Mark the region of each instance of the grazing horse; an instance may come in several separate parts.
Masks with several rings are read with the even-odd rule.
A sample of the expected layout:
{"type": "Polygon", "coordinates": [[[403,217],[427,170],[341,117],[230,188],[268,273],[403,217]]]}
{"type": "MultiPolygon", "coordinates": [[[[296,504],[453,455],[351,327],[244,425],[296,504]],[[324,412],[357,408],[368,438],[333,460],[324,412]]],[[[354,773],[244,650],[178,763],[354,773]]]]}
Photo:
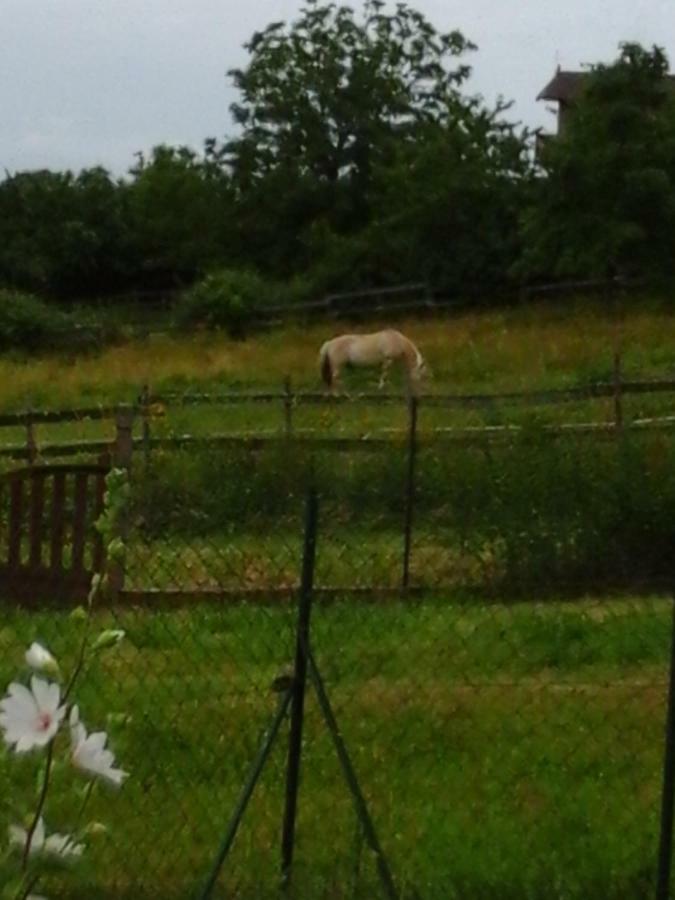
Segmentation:
{"type": "Polygon", "coordinates": [[[416,391],[422,377],[429,372],[422,355],[413,343],[401,333],[395,330],[389,329],[369,334],[350,334],[337,337],[324,343],[320,350],[319,358],[321,374],[324,382],[334,393],[339,381],[342,366],[382,366],[378,387],[383,389],[389,369],[393,363],[400,363],[406,372],[408,389],[412,392],[416,391]]]}

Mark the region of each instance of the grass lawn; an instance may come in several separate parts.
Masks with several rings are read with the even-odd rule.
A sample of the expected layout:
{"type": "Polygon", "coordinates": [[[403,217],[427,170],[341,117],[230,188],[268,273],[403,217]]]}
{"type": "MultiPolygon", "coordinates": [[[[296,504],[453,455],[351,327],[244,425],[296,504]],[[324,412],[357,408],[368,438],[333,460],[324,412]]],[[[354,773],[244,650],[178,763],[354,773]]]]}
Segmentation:
{"type": "MultiPolygon", "coordinates": [[[[453,599],[366,605],[345,601],[315,607],[313,644],[383,843],[404,896],[430,898],[641,898],[653,894],[670,623],[669,602],[663,598],[623,599],[484,605],[453,599]]],[[[132,773],[120,794],[95,793],[88,815],[110,824],[110,833],[90,846],[94,872],[77,886],[43,885],[47,895],[80,899],[193,898],[210,864],[263,729],[278,702],[269,684],[292,658],[293,610],[285,608],[199,606],[180,611],[129,609],[97,614],[97,624],[126,628],[128,639],[94,665],[78,696],[85,723],[109,729],[119,762],[132,773]],[[125,725],[107,715],[127,713],[125,725]]],[[[353,811],[313,695],[308,698],[294,893],[295,898],[382,897],[371,856],[360,844],[353,811]]],[[[231,898],[276,897],[286,730],[254,796],[216,895],[231,898]]],[[[0,684],[14,677],[28,641],[40,639],[63,661],[74,656],[79,626],[63,613],[5,611],[0,632],[0,684]]],[[[12,816],[18,782],[33,796],[34,774],[29,761],[0,756],[0,835],[12,816]]],[[[80,800],[69,792],[67,801],[49,803],[45,817],[52,828],[66,831],[80,800]]],[[[56,781],[70,785],[70,773],[60,772],[56,781]]]]}

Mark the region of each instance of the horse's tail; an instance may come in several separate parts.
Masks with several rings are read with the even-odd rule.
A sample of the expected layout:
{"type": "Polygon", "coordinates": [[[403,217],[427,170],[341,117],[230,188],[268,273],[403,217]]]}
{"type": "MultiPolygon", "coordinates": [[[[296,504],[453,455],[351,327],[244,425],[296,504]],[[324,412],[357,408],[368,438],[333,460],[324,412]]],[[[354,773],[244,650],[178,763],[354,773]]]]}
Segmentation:
{"type": "Polygon", "coordinates": [[[321,375],[324,382],[328,387],[331,387],[333,382],[333,372],[329,354],[325,346],[321,348],[320,359],[321,375]]]}

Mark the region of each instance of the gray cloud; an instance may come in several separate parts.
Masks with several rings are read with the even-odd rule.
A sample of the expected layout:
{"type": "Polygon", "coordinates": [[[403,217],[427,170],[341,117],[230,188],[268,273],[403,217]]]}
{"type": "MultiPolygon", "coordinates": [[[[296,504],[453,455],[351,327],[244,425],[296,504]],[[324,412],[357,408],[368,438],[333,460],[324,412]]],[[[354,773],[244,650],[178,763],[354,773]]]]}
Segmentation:
{"type": "MultiPolygon", "coordinates": [[[[3,21],[0,45],[0,167],[12,171],[42,167],[77,169],[99,163],[121,175],[133,162],[133,153],[163,142],[200,146],[206,136],[223,136],[230,128],[228,106],[236,98],[224,74],[227,69],[245,62],[244,40],[273,19],[294,17],[300,0],[259,0],[247,3],[236,0],[0,0],[3,21]]],[[[551,117],[534,98],[558,63],[573,69],[581,63],[614,58],[619,41],[626,39],[658,44],[675,54],[675,18],[670,0],[456,0],[412,0],[439,29],[459,28],[480,47],[469,59],[475,70],[469,87],[492,103],[498,95],[515,100],[512,116],[531,126],[551,124],[551,117]]]]}

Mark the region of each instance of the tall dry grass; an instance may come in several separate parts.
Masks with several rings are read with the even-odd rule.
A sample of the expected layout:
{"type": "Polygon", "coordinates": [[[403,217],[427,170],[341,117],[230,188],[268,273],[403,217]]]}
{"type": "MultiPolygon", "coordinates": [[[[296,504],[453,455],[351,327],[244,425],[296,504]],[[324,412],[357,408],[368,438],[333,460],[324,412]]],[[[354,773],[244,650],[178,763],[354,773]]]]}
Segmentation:
{"type": "Polygon", "coordinates": [[[322,323],[273,331],[237,343],[220,334],[162,335],[107,348],[98,355],[69,359],[57,355],[22,360],[8,357],[0,359],[0,407],[74,405],[90,401],[131,400],[146,381],[156,389],[275,386],[288,374],[298,386],[318,386],[317,351],[324,339],[348,330],[370,331],[394,325],[412,338],[427,357],[434,374],[432,390],[503,390],[537,386],[555,386],[608,376],[617,340],[621,342],[626,370],[647,375],[668,373],[675,359],[675,317],[663,304],[651,303],[626,309],[619,315],[599,303],[569,302],[456,315],[431,319],[407,318],[393,323],[382,318],[352,327],[338,323],[322,323]]]}

